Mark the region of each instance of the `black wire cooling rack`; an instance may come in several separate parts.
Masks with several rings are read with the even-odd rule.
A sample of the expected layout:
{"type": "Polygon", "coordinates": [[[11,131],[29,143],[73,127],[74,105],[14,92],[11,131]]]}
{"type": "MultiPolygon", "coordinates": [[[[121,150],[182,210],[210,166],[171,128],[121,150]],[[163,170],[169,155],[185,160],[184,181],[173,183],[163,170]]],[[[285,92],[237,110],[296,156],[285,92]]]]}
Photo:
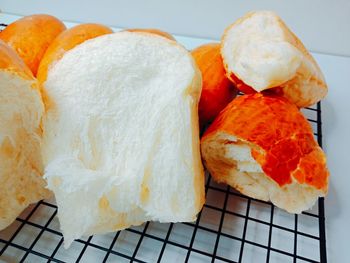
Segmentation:
{"type": "MultiPolygon", "coordinates": [[[[270,203],[253,199],[243,195],[226,186],[217,184],[211,180],[210,175],[206,175],[206,204],[194,223],[161,224],[154,222],[148,222],[140,226],[127,229],[122,231],[75,240],[69,249],[63,249],[63,237],[60,231],[57,216],[57,207],[53,200],[45,200],[31,206],[22,213],[11,226],[0,232],[0,262],[155,262],[252,262],[256,263],[265,262],[302,262],[327,263],[326,252],[324,201],[321,197],[312,210],[296,215],[290,214],[275,207],[270,203]]],[[[319,145],[322,146],[321,111],[321,103],[302,110],[312,126],[319,145]]]]}

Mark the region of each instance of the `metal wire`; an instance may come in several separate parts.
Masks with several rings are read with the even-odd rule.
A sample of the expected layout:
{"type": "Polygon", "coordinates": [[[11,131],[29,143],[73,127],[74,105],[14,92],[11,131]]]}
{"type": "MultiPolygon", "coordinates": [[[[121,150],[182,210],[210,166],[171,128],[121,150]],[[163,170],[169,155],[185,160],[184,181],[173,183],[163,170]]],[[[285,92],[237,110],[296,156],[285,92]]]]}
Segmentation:
{"type": "Polygon", "coordinates": [[[8,25],[6,24],[0,23],[0,32],[8,25]]]}

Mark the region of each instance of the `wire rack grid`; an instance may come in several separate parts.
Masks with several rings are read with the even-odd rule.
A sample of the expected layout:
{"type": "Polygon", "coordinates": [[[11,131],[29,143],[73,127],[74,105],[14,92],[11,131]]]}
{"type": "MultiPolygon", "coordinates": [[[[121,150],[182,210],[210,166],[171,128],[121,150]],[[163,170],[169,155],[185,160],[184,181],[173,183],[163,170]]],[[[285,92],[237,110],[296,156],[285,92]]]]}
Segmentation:
{"type": "MultiPolygon", "coordinates": [[[[0,232],[0,262],[233,262],[252,262],[256,263],[265,262],[302,262],[327,263],[326,249],[324,199],[320,198],[312,210],[295,216],[273,206],[271,203],[257,200],[244,196],[227,186],[216,184],[207,173],[206,178],[206,202],[196,221],[192,223],[164,223],[148,222],[142,225],[113,233],[92,236],[74,241],[71,247],[67,250],[63,248],[63,236],[59,229],[59,223],[57,217],[57,207],[53,200],[44,200],[27,208],[16,220],[12,225],[0,232]]],[[[302,110],[312,126],[319,145],[322,146],[321,110],[321,103],[302,110]]]]}

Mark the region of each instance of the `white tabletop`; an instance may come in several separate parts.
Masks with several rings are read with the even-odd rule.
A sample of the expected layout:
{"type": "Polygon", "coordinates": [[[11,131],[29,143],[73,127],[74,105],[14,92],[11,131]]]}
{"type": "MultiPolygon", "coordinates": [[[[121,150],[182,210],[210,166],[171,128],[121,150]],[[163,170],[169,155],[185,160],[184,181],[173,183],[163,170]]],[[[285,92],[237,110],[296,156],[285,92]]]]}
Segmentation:
{"type": "MultiPolygon", "coordinates": [[[[328,262],[346,262],[348,255],[350,231],[349,221],[350,215],[350,192],[348,188],[350,184],[350,177],[347,170],[347,164],[350,164],[350,154],[346,152],[350,147],[350,87],[346,88],[350,83],[350,57],[346,57],[327,55],[317,53],[313,53],[325,76],[329,87],[329,94],[322,102],[323,142],[323,147],[328,157],[328,163],[331,174],[329,193],[325,200],[326,226],[328,262]]],[[[186,48],[191,49],[203,43],[209,42],[210,40],[195,38],[175,36],[179,42],[183,44],[186,48]]],[[[17,19],[18,16],[4,14],[0,14],[0,23],[9,23],[17,19]]],[[[67,23],[67,26],[71,26],[75,23],[67,23]]]]}
{"type": "Polygon", "coordinates": [[[329,87],[329,93],[322,105],[323,127],[323,144],[328,157],[328,163],[331,173],[329,193],[325,200],[326,226],[328,257],[329,262],[346,262],[349,260],[350,228],[349,222],[350,214],[350,205],[349,201],[350,195],[349,187],[350,181],[349,173],[346,166],[350,164],[350,156],[346,149],[350,149],[350,104],[349,100],[350,96],[350,88],[346,87],[350,84],[350,57],[342,57],[314,54],[316,59],[324,73],[329,87]]]}

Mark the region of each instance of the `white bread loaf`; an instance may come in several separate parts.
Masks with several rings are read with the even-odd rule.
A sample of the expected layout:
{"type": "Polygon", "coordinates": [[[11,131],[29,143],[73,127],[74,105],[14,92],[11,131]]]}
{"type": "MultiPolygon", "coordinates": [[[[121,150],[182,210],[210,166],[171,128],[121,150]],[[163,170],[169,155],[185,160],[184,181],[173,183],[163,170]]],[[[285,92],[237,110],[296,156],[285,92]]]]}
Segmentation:
{"type": "Polygon", "coordinates": [[[241,90],[245,92],[244,86],[247,85],[256,91],[260,92],[269,89],[278,88],[273,90],[281,94],[299,107],[304,107],[309,106],[317,102],[326,96],[328,90],[323,75],[315,61],[299,39],[293,34],[281,19],[275,13],[268,11],[259,11],[257,12],[251,12],[239,19],[225,30],[221,43],[221,52],[228,77],[236,84],[238,88],[243,87],[241,90]]]}
{"type": "Polygon", "coordinates": [[[69,246],[73,240],[82,236],[119,230],[151,220],[166,222],[194,221],[204,202],[204,177],[200,156],[197,108],[201,90],[201,79],[200,74],[190,54],[181,46],[175,42],[153,34],[143,33],[119,32],[89,40],[77,46],[64,54],[62,58],[50,67],[44,87],[51,104],[44,121],[43,153],[45,166],[45,177],[48,181],[48,187],[54,192],[58,206],[58,215],[65,240],[65,247],[69,246]]]}
{"type": "Polygon", "coordinates": [[[37,83],[29,69],[15,52],[8,46],[4,42],[0,41],[0,231],[13,222],[20,213],[30,204],[38,201],[49,196],[49,192],[45,187],[45,182],[42,176],[43,168],[40,153],[40,146],[41,132],[40,125],[43,112],[43,105],[37,83]]]}

